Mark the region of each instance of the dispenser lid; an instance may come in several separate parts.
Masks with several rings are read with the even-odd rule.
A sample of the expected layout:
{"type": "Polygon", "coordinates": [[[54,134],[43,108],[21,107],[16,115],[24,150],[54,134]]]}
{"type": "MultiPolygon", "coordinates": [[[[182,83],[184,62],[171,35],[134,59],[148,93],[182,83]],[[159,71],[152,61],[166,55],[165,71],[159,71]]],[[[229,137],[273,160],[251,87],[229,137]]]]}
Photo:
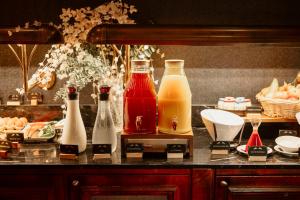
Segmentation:
{"type": "Polygon", "coordinates": [[[144,60],[135,59],[131,60],[131,65],[147,65],[148,66],[150,62],[150,60],[144,60]]]}
{"type": "Polygon", "coordinates": [[[169,60],[165,60],[165,66],[168,67],[184,67],[184,60],[178,59],[167,59],[169,60]]]}
{"type": "Polygon", "coordinates": [[[150,61],[151,60],[131,60],[131,72],[143,72],[141,73],[147,72],[149,71],[150,61]]]}

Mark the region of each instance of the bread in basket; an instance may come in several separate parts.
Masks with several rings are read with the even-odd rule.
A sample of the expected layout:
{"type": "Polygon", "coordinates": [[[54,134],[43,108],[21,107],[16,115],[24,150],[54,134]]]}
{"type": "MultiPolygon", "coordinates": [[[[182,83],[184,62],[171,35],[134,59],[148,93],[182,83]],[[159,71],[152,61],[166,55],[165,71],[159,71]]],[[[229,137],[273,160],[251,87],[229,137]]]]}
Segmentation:
{"type": "Polygon", "coordinates": [[[284,85],[283,86],[279,86],[278,79],[274,78],[270,86],[261,90],[256,96],[257,99],[261,104],[264,110],[264,114],[271,117],[281,117],[289,119],[295,119],[295,114],[300,111],[300,85],[297,80],[300,74],[298,72],[297,79],[292,83],[288,83],[290,84],[284,83],[284,85]]]}

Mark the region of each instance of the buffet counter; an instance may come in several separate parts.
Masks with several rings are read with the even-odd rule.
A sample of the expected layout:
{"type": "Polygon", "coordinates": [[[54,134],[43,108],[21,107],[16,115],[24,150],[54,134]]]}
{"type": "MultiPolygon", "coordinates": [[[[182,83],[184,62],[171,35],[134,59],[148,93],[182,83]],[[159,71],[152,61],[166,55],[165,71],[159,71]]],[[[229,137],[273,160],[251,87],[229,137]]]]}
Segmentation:
{"type": "MultiPolygon", "coordinates": [[[[267,162],[249,162],[245,156],[232,152],[228,155],[222,156],[211,155],[209,147],[210,140],[206,129],[200,128],[194,128],[194,148],[193,157],[181,160],[169,160],[165,158],[146,158],[142,160],[121,158],[120,148],[112,155],[112,159],[93,160],[90,144],[84,153],[80,154],[78,160],[63,160],[59,158],[59,151],[56,144],[25,144],[21,146],[20,150],[12,152],[9,159],[0,159],[0,193],[1,199],[45,199],[49,200],[72,199],[138,199],[165,199],[182,200],[191,199],[195,200],[210,199],[287,199],[297,199],[300,194],[300,165],[299,158],[290,158],[274,153],[267,158],[267,162]]],[[[264,141],[268,146],[273,147],[274,141],[264,141]]]]}
{"type": "MultiPolygon", "coordinates": [[[[166,168],[210,168],[214,169],[223,168],[239,168],[282,169],[293,168],[300,169],[299,157],[295,158],[278,154],[274,150],[268,157],[266,162],[250,162],[246,156],[235,151],[231,151],[230,155],[212,155],[209,148],[210,140],[206,128],[193,128],[194,136],[194,153],[193,157],[182,159],[167,159],[163,156],[155,157],[147,157],[143,159],[127,159],[121,157],[120,147],[118,146],[117,150],[112,155],[112,159],[103,159],[93,160],[92,148],[91,144],[87,146],[87,150],[79,155],[78,160],[59,159],[59,152],[58,147],[55,143],[35,144],[23,144],[19,150],[15,150],[9,155],[10,159],[0,159],[0,166],[3,167],[7,166],[11,167],[12,165],[17,166],[23,165],[46,166],[74,167],[78,166],[83,167],[87,166],[100,167],[137,168],[151,168],[155,167],[166,168]]],[[[275,142],[270,140],[264,140],[264,144],[272,148],[273,148],[275,142]]],[[[241,143],[245,144],[246,140],[241,143]]]]}

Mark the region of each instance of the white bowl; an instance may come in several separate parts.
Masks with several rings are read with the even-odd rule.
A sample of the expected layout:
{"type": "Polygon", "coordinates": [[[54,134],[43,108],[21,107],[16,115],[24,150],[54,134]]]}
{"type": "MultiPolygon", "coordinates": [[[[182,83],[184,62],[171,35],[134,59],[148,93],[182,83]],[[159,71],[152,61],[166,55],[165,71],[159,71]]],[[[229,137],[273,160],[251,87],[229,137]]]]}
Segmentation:
{"type": "Polygon", "coordinates": [[[244,124],[244,119],[241,117],[233,113],[221,110],[215,109],[206,109],[201,111],[201,115],[203,122],[208,130],[209,134],[214,141],[233,141],[233,140],[239,132],[243,126],[244,124]],[[215,135],[214,126],[215,125],[216,133],[215,135]]]}
{"type": "Polygon", "coordinates": [[[285,152],[297,152],[300,147],[300,139],[299,137],[291,136],[280,136],[275,139],[276,144],[280,146],[285,152]]]}
{"type": "Polygon", "coordinates": [[[298,122],[299,125],[300,123],[300,112],[299,112],[297,113],[296,114],[296,118],[298,122]]]}

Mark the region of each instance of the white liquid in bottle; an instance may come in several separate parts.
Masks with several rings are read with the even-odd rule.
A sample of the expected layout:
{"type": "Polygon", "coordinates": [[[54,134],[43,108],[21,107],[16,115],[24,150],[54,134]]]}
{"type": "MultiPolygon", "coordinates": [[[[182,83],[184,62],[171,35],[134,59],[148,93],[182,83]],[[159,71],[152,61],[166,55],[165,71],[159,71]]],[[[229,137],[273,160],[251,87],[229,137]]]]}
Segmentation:
{"type": "Polygon", "coordinates": [[[79,153],[85,151],[86,147],[87,140],[86,136],[86,132],[79,108],[79,101],[78,96],[79,96],[75,88],[75,93],[72,89],[72,93],[70,95],[70,89],[69,92],[67,102],[67,111],[66,118],[65,122],[61,139],[61,143],[63,144],[72,145],[78,145],[79,151],[79,153]]]}

